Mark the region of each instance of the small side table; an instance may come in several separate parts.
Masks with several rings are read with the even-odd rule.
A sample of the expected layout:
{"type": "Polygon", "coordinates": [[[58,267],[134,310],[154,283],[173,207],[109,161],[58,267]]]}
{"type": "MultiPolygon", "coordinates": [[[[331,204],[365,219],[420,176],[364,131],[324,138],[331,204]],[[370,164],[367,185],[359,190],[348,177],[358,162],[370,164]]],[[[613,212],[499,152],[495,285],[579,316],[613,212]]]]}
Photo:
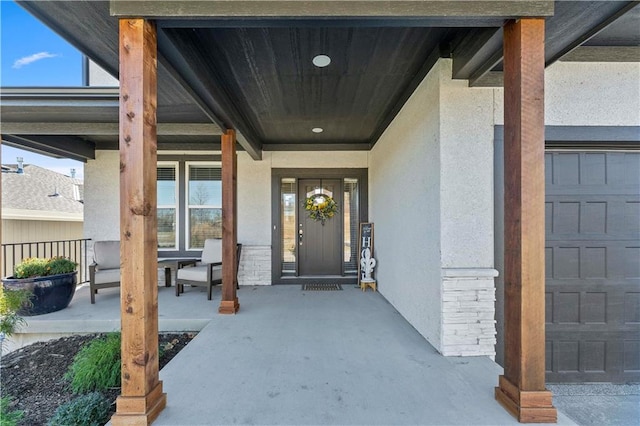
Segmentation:
{"type": "Polygon", "coordinates": [[[376,282],[375,280],[371,279],[362,279],[360,283],[360,286],[363,292],[366,291],[367,287],[371,287],[373,291],[377,291],[376,282]]]}
{"type": "Polygon", "coordinates": [[[172,287],[172,269],[177,271],[177,262],[184,260],[200,260],[195,258],[169,257],[164,257],[162,258],[158,258],[158,268],[163,268],[165,276],[165,287],[172,287]]]}

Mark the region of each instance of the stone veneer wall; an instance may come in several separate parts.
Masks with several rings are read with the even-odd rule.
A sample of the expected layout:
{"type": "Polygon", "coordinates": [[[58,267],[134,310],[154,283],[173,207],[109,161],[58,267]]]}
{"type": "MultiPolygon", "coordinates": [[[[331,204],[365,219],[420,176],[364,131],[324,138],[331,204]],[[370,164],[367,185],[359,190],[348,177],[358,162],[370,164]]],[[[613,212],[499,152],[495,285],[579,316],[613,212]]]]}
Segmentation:
{"type": "Polygon", "coordinates": [[[495,357],[496,329],[494,315],[495,292],[494,279],[498,272],[493,269],[455,268],[445,269],[442,272],[442,335],[440,352],[446,356],[474,356],[485,355],[495,357]]]}
{"type": "Polygon", "coordinates": [[[238,279],[239,285],[271,285],[271,246],[247,246],[243,245],[238,273],[238,279]]]}

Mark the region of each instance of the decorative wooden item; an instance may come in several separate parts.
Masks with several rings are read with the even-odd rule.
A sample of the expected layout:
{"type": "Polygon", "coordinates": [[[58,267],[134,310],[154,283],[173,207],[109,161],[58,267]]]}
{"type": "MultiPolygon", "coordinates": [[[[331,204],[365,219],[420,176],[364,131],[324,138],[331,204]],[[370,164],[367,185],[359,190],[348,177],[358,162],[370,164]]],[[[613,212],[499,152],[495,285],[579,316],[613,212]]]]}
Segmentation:
{"type": "Polygon", "coordinates": [[[359,258],[358,265],[358,285],[361,286],[363,278],[363,268],[362,264],[363,256],[363,252],[365,249],[369,249],[369,254],[370,258],[374,258],[374,223],[362,222],[360,226],[358,242],[358,254],[359,258]]]}

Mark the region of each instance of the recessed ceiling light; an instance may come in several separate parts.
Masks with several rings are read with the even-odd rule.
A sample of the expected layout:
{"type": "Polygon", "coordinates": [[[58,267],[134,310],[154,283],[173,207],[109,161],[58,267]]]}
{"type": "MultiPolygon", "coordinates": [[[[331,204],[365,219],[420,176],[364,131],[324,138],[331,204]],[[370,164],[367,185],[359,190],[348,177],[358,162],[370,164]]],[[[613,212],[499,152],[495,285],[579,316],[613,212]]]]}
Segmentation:
{"type": "Polygon", "coordinates": [[[317,127],[312,129],[312,132],[317,133],[321,133],[323,132],[323,128],[322,128],[317,127]]]}
{"type": "Polygon", "coordinates": [[[329,56],[325,55],[318,55],[314,57],[312,61],[315,66],[320,67],[324,67],[328,66],[331,62],[331,58],[329,56]]]}

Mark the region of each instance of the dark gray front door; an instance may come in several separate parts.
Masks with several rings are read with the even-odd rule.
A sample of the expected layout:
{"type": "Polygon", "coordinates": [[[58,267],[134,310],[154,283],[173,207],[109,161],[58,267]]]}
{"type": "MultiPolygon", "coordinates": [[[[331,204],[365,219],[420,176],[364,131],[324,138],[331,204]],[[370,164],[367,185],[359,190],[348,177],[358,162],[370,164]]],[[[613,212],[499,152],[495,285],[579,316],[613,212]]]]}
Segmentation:
{"type": "Polygon", "coordinates": [[[547,382],[619,382],[640,380],[640,152],[575,152],[550,152],[546,154],[546,355],[547,382]]]}
{"type": "Polygon", "coordinates": [[[298,216],[298,231],[299,276],[314,276],[331,275],[338,276],[342,274],[341,244],[342,228],[342,214],[338,214],[331,218],[326,220],[324,224],[309,217],[304,205],[305,200],[319,190],[334,199],[338,206],[338,211],[342,213],[342,181],[338,179],[299,179],[298,186],[299,211],[298,216]]]}

